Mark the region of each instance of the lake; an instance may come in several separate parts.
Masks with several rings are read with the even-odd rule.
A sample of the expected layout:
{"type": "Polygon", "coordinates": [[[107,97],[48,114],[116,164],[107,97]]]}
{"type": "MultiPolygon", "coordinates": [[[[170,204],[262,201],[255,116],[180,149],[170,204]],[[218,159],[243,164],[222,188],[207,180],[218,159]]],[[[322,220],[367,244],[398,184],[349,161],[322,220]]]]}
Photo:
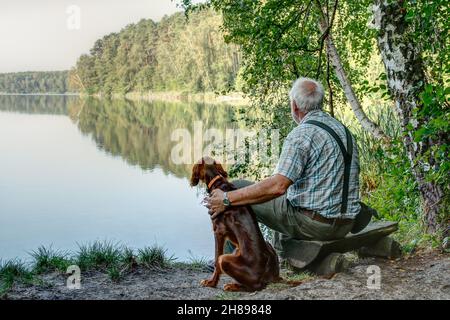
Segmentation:
{"type": "Polygon", "coordinates": [[[214,242],[210,219],[205,208],[200,203],[203,196],[201,190],[189,187],[190,165],[176,165],[170,158],[171,151],[176,142],[171,142],[171,134],[175,128],[186,128],[191,131],[194,121],[202,121],[204,127],[224,128],[232,125],[233,108],[225,106],[208,106],[197,104],[134,102],[123,100],[82,99],[68,96],[0,96],[0,259],[29,258],[28,253],[43,245],[64,250],[77,251],[77,243],[83,244],[98,240],[116,241],[135,249],[156,244],[166,247],[168,253],[183,261],[196,257],[212,257],[214,253],[214,242]]]}

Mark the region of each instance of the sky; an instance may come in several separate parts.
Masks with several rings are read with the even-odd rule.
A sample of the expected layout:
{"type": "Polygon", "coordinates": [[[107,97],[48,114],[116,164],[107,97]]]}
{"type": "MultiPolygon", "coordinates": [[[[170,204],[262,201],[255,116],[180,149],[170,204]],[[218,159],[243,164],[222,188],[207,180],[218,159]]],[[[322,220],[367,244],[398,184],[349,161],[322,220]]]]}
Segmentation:
{"type": "Polygon", "coordinates": [[[0,54],[0,73],[26,71],[43,71],[66,70],[74,66],[79,56],[84,53],[88,53],[96,40],[106,34],[119,31],[129,23],[137,22],[143,18],[148,18],[158,21],[164,16],[182,10],[175,5],[180,1],[164,0],[0,0],[0,37],[1,41],[0,54]]]}

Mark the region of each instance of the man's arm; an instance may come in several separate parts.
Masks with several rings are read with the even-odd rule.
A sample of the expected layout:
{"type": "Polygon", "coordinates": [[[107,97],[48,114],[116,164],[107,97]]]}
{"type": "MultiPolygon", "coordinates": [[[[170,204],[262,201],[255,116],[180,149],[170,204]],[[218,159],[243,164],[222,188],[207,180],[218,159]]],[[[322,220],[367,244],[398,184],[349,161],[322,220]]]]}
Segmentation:
{"type": "Polygon", "coordinates": [[[235,190],[227,193],[229,199],[232,205],[245,205],[261,203],[271,200],[284,194],[288,188],[293,182],[289,179],[280,174],[276,174],[272,176],[254,184],[241,189],[235,190]]]}
{"type": "MultiPolygon", "coordinates": [[[[273,199],[284,194],[288,188],[293,182],[289,179],[280,174],[276,174],[272,176],[254,184],[241,189],[228,192],[227,194],[232,206],[237,205],[244,205],[255,204],[265,202],[273,199]]],[[[225,205],[223,204],[224,192],[219,189],[214,189],[207,201],[207,206],[209,209],[213,219],[225,210],[225,205]]]]}

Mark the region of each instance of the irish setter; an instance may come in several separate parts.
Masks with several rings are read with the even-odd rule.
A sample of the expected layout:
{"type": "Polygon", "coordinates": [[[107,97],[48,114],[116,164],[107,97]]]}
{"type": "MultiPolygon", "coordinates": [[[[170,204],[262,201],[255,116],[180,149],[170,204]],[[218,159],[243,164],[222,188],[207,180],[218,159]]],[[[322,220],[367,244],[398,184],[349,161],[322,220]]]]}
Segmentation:
{"type": "MultiPolygon", "coordinates": [[[[232,206],[212,221],[215,238],[215,269],[211,278],[201,282],[201,286],[216,287],[223,272],[238,282],[224,285],[224,291],[254,291],[263,289],[269,283],[282,280],[279,276],[279,264],[277,255],[272,246],[265,241],[258,225],[255,214],[249,206],[232,206]],[[229,239],[236,248],[232,254],[223,254],[225,240],[229,239]]],[[[191,181],[191,186],[197,186],[201,180],[208,186],[208,193],[217,188],[226,192],[237,189],[227,179],[227,174],[219,163],[208,157],[204,157],[193,166],[191,181]]]]}

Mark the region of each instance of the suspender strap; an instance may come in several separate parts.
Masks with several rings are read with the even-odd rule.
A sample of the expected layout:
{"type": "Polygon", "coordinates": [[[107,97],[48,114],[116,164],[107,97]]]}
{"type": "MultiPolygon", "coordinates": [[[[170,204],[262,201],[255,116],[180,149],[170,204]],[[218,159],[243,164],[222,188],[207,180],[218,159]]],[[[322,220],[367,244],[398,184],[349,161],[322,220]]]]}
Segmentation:
{"type": "Polygon", "coordinates": [[[338,145],[340,149],[344,159],[344,177],[342,195],[341,214],[345,214],[347,211],[349,184],[350,171],[353,151],[352,137],[348,129],[344,126],[346,134],[347,148],[345,148],[343,142],[334,130],[327,125],[321,122],[313,120],[309,120],[304,123],[315,125],[325,130],[334,138],[338,145]]]}

